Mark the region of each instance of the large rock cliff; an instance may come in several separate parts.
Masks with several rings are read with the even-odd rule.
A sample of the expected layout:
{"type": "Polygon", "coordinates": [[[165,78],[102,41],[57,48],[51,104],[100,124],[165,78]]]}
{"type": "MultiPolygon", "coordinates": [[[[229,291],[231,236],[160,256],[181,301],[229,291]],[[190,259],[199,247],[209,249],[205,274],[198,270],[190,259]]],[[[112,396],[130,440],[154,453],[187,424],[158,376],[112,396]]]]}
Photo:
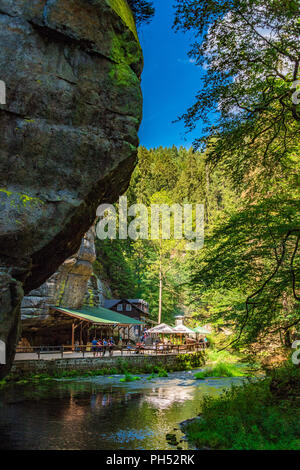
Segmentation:
{"type": "Polygon", "coordinates": [[[142,66],[142,55],[132,15],[125,0],[0,0],[0,79],[6,83],[8,104],[0,106],[0,123],[1,137],[0,162],[0,339],[7,343],[7,366],[0,366],[0,376],[6,373],[13,357],[18,331],[20,305],[23,295],[40,286],[70,256],[78,250],[82,238],[94,221],[97,206],[104,202],[112,202],[126,190],[134,165],[138,141],[137,134],[142,112],[140,77],[142,66]]]}
{"type": "Polygon", "coordinates": [[[36,319],[39,323],[48,317],[51,306],[62,306],[75,309],[80,308],[83,304],[96,305],[100,304],[100,299],[96,302],[98,286],[92,287],[93,277],[93,264],[96,258],[95,241],[94,243],[95,233],[94,226],[85,235],[82,240],[81,245],[77,253],[68,258],[47,281],[24,297],[21,306],[21,320],[36,319]]]}

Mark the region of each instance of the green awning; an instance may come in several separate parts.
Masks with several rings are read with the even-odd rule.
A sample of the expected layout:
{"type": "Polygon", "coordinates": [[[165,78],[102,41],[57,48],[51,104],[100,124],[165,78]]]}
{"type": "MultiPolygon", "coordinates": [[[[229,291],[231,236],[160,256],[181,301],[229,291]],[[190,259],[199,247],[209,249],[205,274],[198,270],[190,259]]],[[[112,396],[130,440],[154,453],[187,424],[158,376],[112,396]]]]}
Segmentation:
{"type": "Polygon", "coordinates": [[[94,324],[111,325],[123,326],[124,325],[143,325],[144,323],[135,319],[118,313],[111,310],[100,307],[84,307],[80,309],[76,310],[59,307],[52,307],[57,311],[65,314],[69,316],[90,322],[94,324]]]}

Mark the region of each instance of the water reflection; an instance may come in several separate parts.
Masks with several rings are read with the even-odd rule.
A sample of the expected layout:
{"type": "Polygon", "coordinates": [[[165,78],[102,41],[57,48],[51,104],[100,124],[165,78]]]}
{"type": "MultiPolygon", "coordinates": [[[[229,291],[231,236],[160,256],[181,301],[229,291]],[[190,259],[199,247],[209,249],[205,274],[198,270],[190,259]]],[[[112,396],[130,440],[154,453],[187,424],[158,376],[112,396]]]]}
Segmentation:
{"type": "Polygon", "coordinates": [[[173,388],[164,388],[160,387],[152,389],[152,393],[145,396],[144,400],[155,408],[163,410],[170,407],[173,403],[178,402],[183,402],[187,400],[192,400],[194,391],[192,388],[186,389],[178,386],[173,388]]]}
{"type": "MultiPolygon", "coordinates": [[[[0,449],[110,449],[157,449],[161,450],[172,448],[165,440],[166,434],[173,431],[180,421],[194,417],[200,410],[200,399],[205,393],[216,394],[223,388],[229,386],[232,379],[207,380],[200,383],[186,373],[173,373],[168,377],[149,381],[145,376],[140,382],[120,384],[118,376],[113,379],[100,377],[52,383],[46,385],[17,387],[0,392],[0,449]]],[[[185,442],[180,444],[184,449],[189,445],[185,442]]]]}

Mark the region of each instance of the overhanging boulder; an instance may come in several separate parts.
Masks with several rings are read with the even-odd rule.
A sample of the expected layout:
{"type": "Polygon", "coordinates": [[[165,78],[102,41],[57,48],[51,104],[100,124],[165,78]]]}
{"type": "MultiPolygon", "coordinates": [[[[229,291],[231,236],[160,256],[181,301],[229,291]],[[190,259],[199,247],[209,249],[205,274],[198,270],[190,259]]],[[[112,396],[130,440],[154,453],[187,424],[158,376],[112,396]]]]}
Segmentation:
{"type": "MultiPolygon", "coordinates": [[[[27,293],[40,286],[67,258],[78,250],[82,237],[94,221],[97,206],[101,203],[113,202],[126,190],[135,162],[138,143],[137,133],[142,115],[142,98],[140,86],[140,76],[142,68],[142,54],[131,12],[125,0],[0,0],[0,79],[6,83],[7,105],[0,105],[1,146],[0,151],[0,278],[2,293],[0,301],[0,338],[7,343],[9,362],[12,358],[17,336],[19,309],[23,291],[27,293]],[[11,322],[5,322],[11,316],[11,322]]],[[[0,367],[0,376],[7,372],[7,367],[0,367]]]]}

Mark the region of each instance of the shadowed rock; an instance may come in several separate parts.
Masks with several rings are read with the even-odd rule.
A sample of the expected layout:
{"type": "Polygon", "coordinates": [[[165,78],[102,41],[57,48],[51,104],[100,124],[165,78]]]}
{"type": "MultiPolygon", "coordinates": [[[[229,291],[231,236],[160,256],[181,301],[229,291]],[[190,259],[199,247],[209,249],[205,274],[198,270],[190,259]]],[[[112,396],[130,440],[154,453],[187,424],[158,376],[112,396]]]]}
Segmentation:
{"type": "MultiPolygon", "coordinates": [[[[19,310],[23,289],[26,294],[40,286],[65,260],[79,249],[82,238],[94,221],[97,206],[102,203],[115,201],[126,189],[135,163],[138,141],[137,134],[142,112],[140,77],[142,66],[142,55],[131,13],[125,0],[4,0],[0,0],[0,79],[6,83],[7,104],[0,106],[1,147],[0,152],[0,272],[1,292],[0,315],[0,339],[7,342],[8,356],[11,361],[17,337],[19,310]]],[[[0,375],[7,371],[2,367],[0,375]]]]}

